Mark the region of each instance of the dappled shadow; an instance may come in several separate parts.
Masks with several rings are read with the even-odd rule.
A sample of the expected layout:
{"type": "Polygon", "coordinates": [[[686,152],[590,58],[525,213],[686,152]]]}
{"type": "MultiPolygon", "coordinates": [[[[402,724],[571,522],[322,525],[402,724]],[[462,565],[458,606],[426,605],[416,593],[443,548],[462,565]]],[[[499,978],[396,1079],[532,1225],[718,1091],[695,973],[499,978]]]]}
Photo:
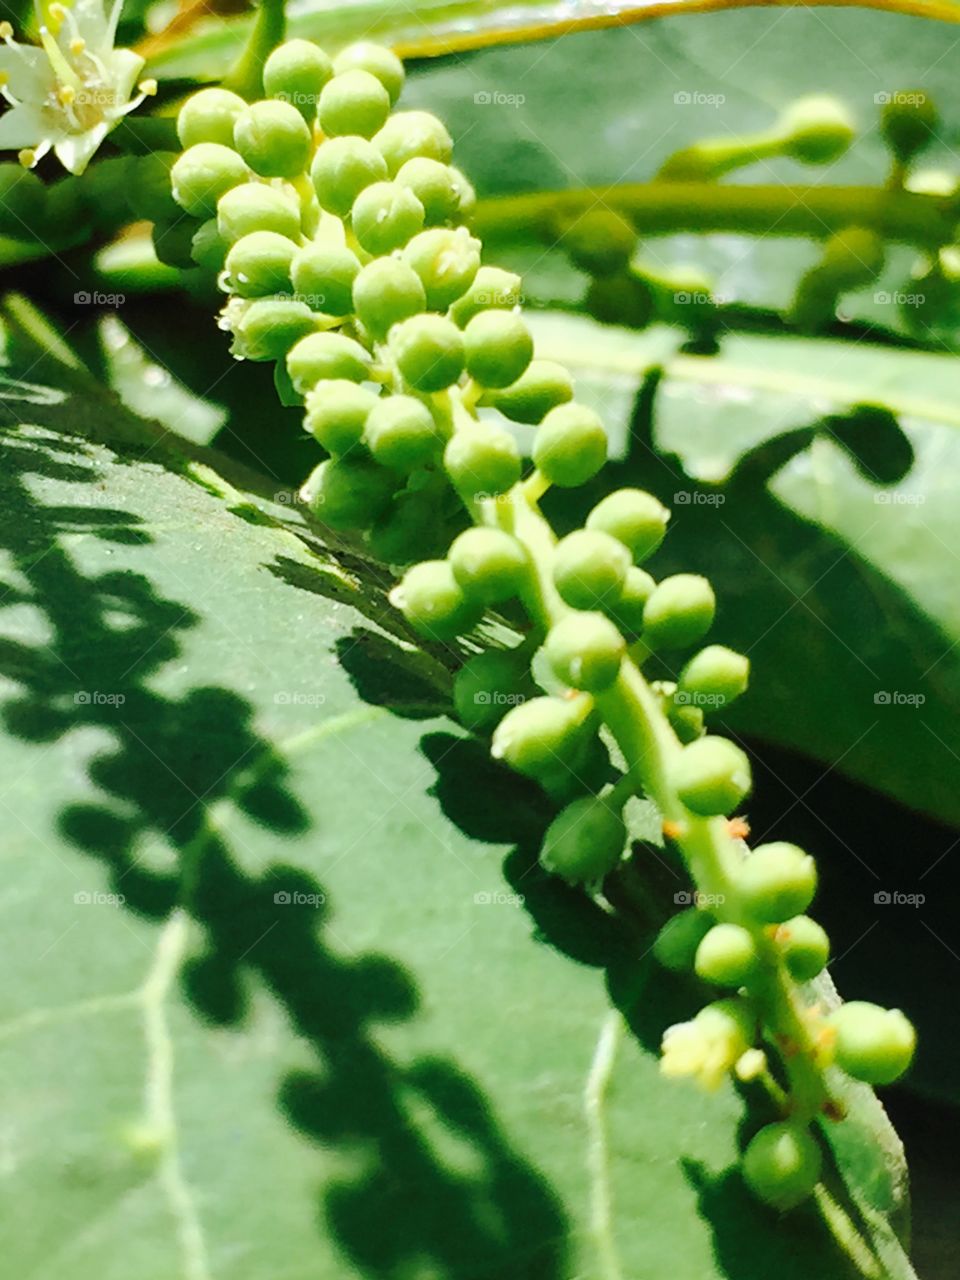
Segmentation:
{"type": "Polygon", "coordinates": [[[560,1202],[541,1177],[512,1147],[478,1086],[452,1061],[426,1056],[396,1063],[377,1041],[378,1025],[417,1018],[421,999],[407,970],[383,954],[341,957],[325,938],[331,912],[325,889],[306,869],[276,861],[257,875],[246,870],[226,831],[233,815],[242,815],[280,838],[304,836],[314,819],[291,791],[284,752],[257,733],[252,705],[230,689],[210,685],[167,694],[162,678],[182,664],[181,637],[201,622],[195,611],[159,593],[145,575],[128,571],[84,572],[71,551],[71,536],[148,545],[152,538],[136,517],[90,498],[99,478],[84,446],[35,428],[0,432],[0,540],[12,570],[0,608],[27,602],[43,619],[36,638],[0,642],[0,673],[17,687],[1,710],[6,731],[30,743],[50,744],[92,728],[98,745],[83,770],[98,799],[66,805],[57,817],[62,838],[109,869],[110,888],[125,898],[124,909],[159,924],[177,907],[193,920],[198,941],[181,974],[184,993],[193,1010],[211,1026],[242,1026],[258,986],[271,993],[316,1063],[285,1073],[277,1101],[288,1122],[313,1143],[350,1150],[352,1172],[327,1181],[318,1200],[318,1227],[330,1233],[355,1273],[385,1280],[423,1273],[446,1280],[481,1276],[557,1280],[564,1274],[566,1224],[560,1202]],[[36,493],[38,480],[84,483],[89,505],[45,506],[36,493]],[[467,1153],[462,1168],[450,1168],[433,1146],[437,1126],[467,1153]]]}

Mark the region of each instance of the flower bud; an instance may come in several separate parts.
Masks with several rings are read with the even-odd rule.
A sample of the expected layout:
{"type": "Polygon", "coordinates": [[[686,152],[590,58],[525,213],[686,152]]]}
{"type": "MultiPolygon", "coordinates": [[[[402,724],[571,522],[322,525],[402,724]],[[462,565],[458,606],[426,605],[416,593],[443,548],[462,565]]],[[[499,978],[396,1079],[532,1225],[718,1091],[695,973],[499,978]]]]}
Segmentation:
{"type": "Polygon", "coordinates": [[[297,177],[306,169],[312,144],[310,132],[300,112],[288,103],[272,99],[251,104],[238,116],[234,128],[234,141],[236,148],[254,171],[264,177],[297,177]]]}
{"type": "Polygon", "coordinates": [[[572,884],[597,882],[614,870],[620,862],[627,836],[626,828],[620,813],[610,806],[604,797],[589,796],[574,800],[557,815],[548,827],[540,854],[540,860],[545,869],[572,884]]]}
{"type": "Polygon", "coordinates": [[[390,96],[381,81],[367,71],[360,69],[350,69],[336,75],[322,90],[319,103],[319,120],[324,133],[329,137],[356,136],[371,139],[386,121],[390,111],[390,96]]]}
{"type": "Polygon", "coordinates": [[[593,410],[574,401],[553,407],[545,416],[536,433],[533,449],[533,461],[546,480],[562,488],[571,488],[585,483],[598,473],[607,460],[607,435],[601,419],[593,410]]]}
{"type": "Polygon", "coordinates": [[[671,780],[683,804],[693,812],[701,816],[707,817],[731,814],[751,789],[751,774],[749,760],[741,749],[726,739],[708,735],[684,746],[671,771],[671,780]]]}
{"type": "Polygon", "coordinates": [[[351,136],[326,139],[317,149],[311,166],[310,177],[322,208],[342,218],[349,213],[359,195],[366,187],[387,177],[386,165],[379,151],[365,138],[351,136]]]}

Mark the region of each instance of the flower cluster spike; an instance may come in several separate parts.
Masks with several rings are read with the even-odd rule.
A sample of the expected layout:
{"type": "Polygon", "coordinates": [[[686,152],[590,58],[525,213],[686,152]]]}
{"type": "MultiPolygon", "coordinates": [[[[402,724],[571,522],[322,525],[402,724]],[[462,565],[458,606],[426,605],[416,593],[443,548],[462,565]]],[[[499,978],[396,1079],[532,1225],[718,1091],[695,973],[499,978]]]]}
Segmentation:
{"type": "Polygon", "coordinates": [[[195,261],[215,269],[228,296],[221,318],[238,357],[273,362],[283,402],[304,404],[304,425],[327,453],[301,489],[304,499],[325,524],[357,532],[384,562],[404,571],[391,599],[422,636],[446,643],[472,629],[491,605],[522,617],[524,636],[513,649],[481,652],[463,663],[454,682],[454,709],[467,728],[490,737],[492,755],[541,785],[561,806],[544,839],[541,861],[548,872],[594,889],[629,856],[623,808],[632,795],[648,795],[660,809],[668,843],[682,858],[697,889],[696,904],[666,923],[653,952],[665,966],[694,972],[721,997],[664,1036],[662,1070],[712,1089],[732,1077],[764,1080],[783,1115],[748,1146],[743,1173],[756,1194],[781,1210],[809,1195],[821,1173],[815,1123],[839,1110],[829,1094],[828,1067],[872,1083],[888,1083],[908,1068],[914,1033],[903,1014],[856,1002],[824,1014],[800,988],[826,964],[829,946],[824,930],[805,914],[817,888],[814,859],[794,845],[774,843],[747,850],[745,822],[734,815],[752,787],[749,758],[732,741],[704,732],[704,714],[735,699],[748,687],[748,659],[714,643],[689,656],[676,683],[652,685],[641,672],[650,655],[696,649],[714,623],[715,595],[703,576],[681,573],[657,581],[643,566],[665,537],[669,513],[652,494],[628,487],[610,493],[593,508],[583,527],[558,540],[539,505],[548,488],[581,486],[603,469],[607,437],[597,414],[576,400],[568,371],[537,355],[520,311],[520,279],[481,261],[481,246],[467,227],[474,197],[466,180],[451,164],[451,139],[440,121],[423,111],[391,111],[403,84],[403,67],[389,51],[361,44],[331,59],[299,39],[277,48],[264,69],[269,99],[249,105],[222,89],[204,89],[184,105],[178,124],[185,150],[171,170],[175,200],[200,222],[193,239],[195,261]],[[526,467],[510,423],[533,424],[532,469],[526,467]],[[626,767],[614,783],[608,738],[614,738],[626,767]]]}

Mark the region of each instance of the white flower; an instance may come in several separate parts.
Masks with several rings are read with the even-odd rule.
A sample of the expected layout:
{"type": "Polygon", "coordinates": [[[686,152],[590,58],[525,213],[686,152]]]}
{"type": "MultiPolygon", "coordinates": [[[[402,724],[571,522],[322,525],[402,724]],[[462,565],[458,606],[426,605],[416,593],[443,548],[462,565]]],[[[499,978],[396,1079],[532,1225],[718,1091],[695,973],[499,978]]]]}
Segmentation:
{"type": "Polygon", "coordinates": [[[752,1013],[744,1003],[732,998],[712,1003],[700,1011],[693,1020],[666,1028],[662,1043],[661,1073],[668,1077],[692,1077],[700,1087],[708,1091],[716,1090],[749,1047],[752,1034],[752,1013]]]}
{"type": "Polygon", "coordinates": [[[0,150],[16,149],[24,166],[32,167],[52,148],[65,169],[80,175],[112,127],[156,90],[156,81],[137,82],[145,61],[133,51],[113,48],[122,0],[114,0],[108,13],[105,0],[77,0],[71,4],[35,0],[41,44],[37,46],[16,43],[10,22],[0,21],[0,93],[11,106],[0,119],[0,150]],[[131,97],[136,85],[139,95],[131,97]]]}

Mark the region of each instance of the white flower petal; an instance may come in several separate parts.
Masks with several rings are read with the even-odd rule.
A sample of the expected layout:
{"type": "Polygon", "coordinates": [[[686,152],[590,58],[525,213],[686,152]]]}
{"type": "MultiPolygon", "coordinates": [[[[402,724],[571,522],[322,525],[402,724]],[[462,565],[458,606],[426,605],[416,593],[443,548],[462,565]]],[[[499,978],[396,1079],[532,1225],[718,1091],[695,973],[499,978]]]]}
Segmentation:
{"type": "Polygon", "coordinates": [[[26,103],[6,112],[0,119],[0,150],[18,150],[24,148],[34,148],[50,133],[49,120],[45,118],[45,113],[33,104],[26,103]]]}
{"type": "Polygon", "coordinates": [[[0,74],[7,76],[7,85],[12,95],[18,99],[42,100],[55,86],[55,79],[45,52],[41,49],[30,45],[18,45],[14,47],[0,44],[0,74]]]}
{"type": "Polygon", "coordinates": [[[145,59],[131,50],[121,49],[112,51],[106,61],[106,65],[116,89],[118,106],[124,104],[131,96],[145,64],[145,59]]]}
{"type": "Polygon", "coordinates": [[[54,150],[57,157],[67,170],[76,175],[82,174],[109,131],[107,123],[101,123],[81,134],[69,134],[55,143],[54,150]]]}

